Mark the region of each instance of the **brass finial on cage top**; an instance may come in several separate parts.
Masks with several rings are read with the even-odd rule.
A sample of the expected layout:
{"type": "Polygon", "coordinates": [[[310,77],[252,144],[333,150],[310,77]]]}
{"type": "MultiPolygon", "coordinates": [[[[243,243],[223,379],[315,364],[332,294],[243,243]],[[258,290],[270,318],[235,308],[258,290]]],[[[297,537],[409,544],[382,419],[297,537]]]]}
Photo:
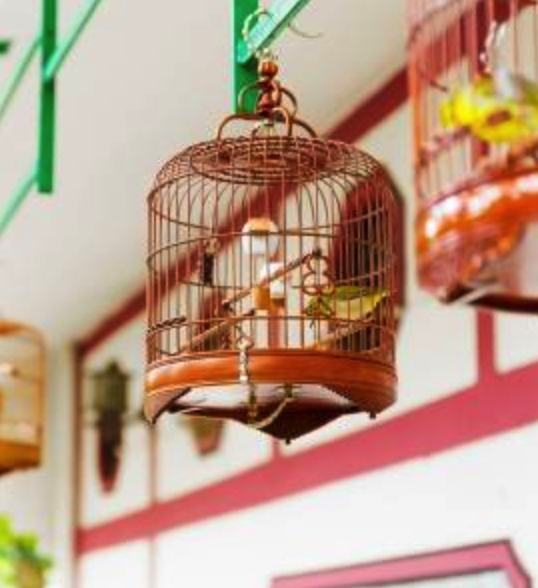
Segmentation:
{"type": "Polygon", "coordinates": [[[346,144],[319,138],[310,125],[298,118],[296,97],[277,80],[278,66],[269,59],[261,62],[259,81],[242,92],[258,92],[256,113],[232,115],[222,121],[215,139],[192,146],[170,159],[159,172],[148,199],[149,210],[147,371],[145,413],[152,422],[164,412],[183,412],[192,416],[232,419],[281,439],[293,439],[346,414],[364,412],[373,416],[394,402],[396,379],[394,360],[396,259],[394,241],[396,210],[391,189],[381,165],[370,156],[346,144]],[[246,123],[254,123],[247,133],[228,136],[231,128],[246,123]]]}

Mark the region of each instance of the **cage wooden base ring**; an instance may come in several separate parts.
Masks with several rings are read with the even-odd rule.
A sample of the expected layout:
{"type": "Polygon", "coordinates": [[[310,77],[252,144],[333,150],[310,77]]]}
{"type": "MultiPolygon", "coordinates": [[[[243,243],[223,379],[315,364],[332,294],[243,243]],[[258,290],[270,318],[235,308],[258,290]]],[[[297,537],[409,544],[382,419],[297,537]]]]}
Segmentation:
{"type": "MultiPolygon", "coordinates": [[[[258,398],[263,416],[274,413],[281,401],[283,386],[292,385],[297,391],[293,400],[282,415],[263,430],[281,438],[291,439],[311,431],[345,414],[364,412],[374,415],[384,410],[395,401],[396,376],[394,371],[383,364],[341,354],[305,350],[265,351],[255,350],[249,357],[249,381],[261,391],[258,398]]],[[[219,418],[229,418],[249,424],[247,403],[234,403],[227,407],[224,396],[238,392],[242,386],[239,377],[237,352],[225,351],[214,353],[198,354],[161,362],[148,371],[146,380],[147,394],[145,409],[148,418],[153,422],[165,411],[180,411],[195,415],[219,418]],[[190,403],[188,395],[197,389],[205,391],[206,402],[190,403]]]]}
{"type": "Polygon", "coordinates": [[[5,441],[0,441],[0,455],[3,455],[0,466],[0,474],[17,469],[26,469],[33,468],[40,460],[40,449],[34,445],[29,444],[5,441]]]}
{"type": "Polygon", "coordinates": [[[441,197],[421,210],[417,219],[417,244],[419,275],[422,285],[447,303],[464,297],[474,304],[500,310],[537,313],[538,309],[538,272],[534,268],[530,256],[536,249],[538,238],[538,168],[487,176],[474,183],[469,183],[441,197]]]}

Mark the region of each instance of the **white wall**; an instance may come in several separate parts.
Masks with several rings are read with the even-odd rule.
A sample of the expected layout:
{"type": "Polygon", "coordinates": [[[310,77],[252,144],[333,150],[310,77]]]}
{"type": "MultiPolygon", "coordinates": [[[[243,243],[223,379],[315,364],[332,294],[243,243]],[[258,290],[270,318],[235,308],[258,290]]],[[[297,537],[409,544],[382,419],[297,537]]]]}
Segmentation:
{"type": "MultiPolygon", "coordinates": [[[[156,588],[183,586],[209,588],[218,582],[246,588],[267,587],[273,576],[381,559],[476,542],[511,538],[530,573],[538,573],[538,534],[535,529],[538,518],[538,471],[534,466],[538,426],[533,426],[434,456],[361,477],[351,478],[282,500],[165,533],[156,539],[153,564],[158,578],[156,588]]],[[[407,198],[407,266],[408,302],[399,336],[398,362],[400,381],[400,399],[398,405],[379,417],[383,421],[473,385],[478,381],[476,311],[465,307],[443,307],[418,289],[414,276],[412,183],[409,158],[410,130],[409,110],[406,106],[387,119],[383,125],[365,137],[361,145],[387,164],[407,198]]],[[[206,459],[198,457],[185,430],[177,426],[177,417],[164,417],[158,425],[158,499],[168,499],[186,494],[270,459],[271,445],[267,439],[245,429],[228,426],[220,452],[206,459]]],[[[147,485],[146,452],[142,445],[128,444],[125,455],[124,482],[110,499],[95,490],[95,466],[87,448],[84,454],[84,523],[92,526],[147,503],[136,498],[147,485]],[[113,500],[114,509],[106,507],[113,500]]],[[[127,563],[138,553],[135,566],[150,566],[150,544],[142,542],[132,546],[121,546],[89,554],[82,559],[81,578],[83,588],[100,588],[106,578],[109,585],[127,585],[127,563]]],[[[496,341],[496,359],[500,369],[507,370],[538,358],[538,346],[527,342],[533,326],[527,321],[498,316],[499,337],[496,341]]],[[[88,360],[88,369],[110,359],[121,359],[129,369],[141,370],[142,316],[98,349],[88,360]]],[[[285,456],[372,425],[365,417],[346,418],[283,449],[285,456]]],[[[91,444],[91,432],[85,432],[85,444],[91,444]]],[[[132,392],[141,399],[141,386],[132,392]]]]}

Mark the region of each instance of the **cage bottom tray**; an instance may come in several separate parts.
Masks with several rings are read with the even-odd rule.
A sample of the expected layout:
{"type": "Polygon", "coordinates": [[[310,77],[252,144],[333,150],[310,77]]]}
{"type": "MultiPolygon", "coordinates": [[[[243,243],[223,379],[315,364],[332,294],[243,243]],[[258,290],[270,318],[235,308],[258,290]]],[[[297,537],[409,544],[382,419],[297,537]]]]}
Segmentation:
{"type": "Polygon", "coordinates": [[[15,470],[22,469],[26,469],[38,466],[40,462],[40,450],[36,445],[0,440],[0,475],[15,470]]]}
{"type": "Polygon", "coordinates": [[[257,428],[277,438],[292,439],[312,431],[345,414],[364,412],[375,415],[390,406],[395,400],[396,377],[394,369],[388,364],[356,354],[332,353],[307,350],[252,350],[248,355],[249,384],[240,382],[239,357],[237,352],[231,351],[185,354],[151,365],[147,372],[145,412],[150,421],[154,421],[164,412],[183,412],[189,415],[232,419],[257,428]],[[249,410],[249,397],[253,390],[256,398],[257,416],[253,419],[249,410]],[[292,398],[285,403],[286,390],[292,390],[292,398]]]}
{"type": "Polygon", "coordinates": [[[538,168],[534,167],[507,172],[483,175],[477,180],[461,185],[424,206],[420,211],[416,223],[418,267],[419,280],[422,286],[446,303],[461,301],[498,310],[538,313],[538,168]]]}

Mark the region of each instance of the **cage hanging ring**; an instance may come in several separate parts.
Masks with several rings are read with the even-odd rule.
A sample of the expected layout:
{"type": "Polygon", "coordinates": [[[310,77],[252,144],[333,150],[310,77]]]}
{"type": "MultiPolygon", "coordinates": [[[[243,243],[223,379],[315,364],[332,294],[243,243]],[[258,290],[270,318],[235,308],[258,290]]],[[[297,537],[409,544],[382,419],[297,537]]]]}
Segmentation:
{"type": "Polygon", "coordinates": [[[224,118],[217,128],[216,141],[222,141],[222,137],[225,127],[229,124],[234,121],[258,121],[260,117],[255,114],[243,113],[241,114],[231,114],[224,118]]]}

